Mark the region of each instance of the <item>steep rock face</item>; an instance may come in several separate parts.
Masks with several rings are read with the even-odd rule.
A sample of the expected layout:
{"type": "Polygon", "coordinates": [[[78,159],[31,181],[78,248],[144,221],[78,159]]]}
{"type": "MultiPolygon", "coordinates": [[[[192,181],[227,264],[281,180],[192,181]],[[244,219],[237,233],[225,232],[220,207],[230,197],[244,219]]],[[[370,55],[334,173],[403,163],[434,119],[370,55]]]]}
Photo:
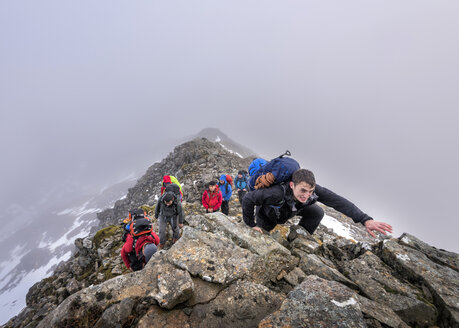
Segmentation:
{"type": "MultiPolygon", "coordinates": [[[[300,227],[286,224],[286,229],[295,233],[287,233],[287,248],[278,243],[272,236],[258,233],[242,224],[238,217],[215,213],[189,215],[181,238],[170,249],[157,252],[143,270],[118,276],[80,290],[67,289],[65,298],[51,305],[44,303],[46,316],[31,316],[34,307],[28,308],[5,327],[72,327],[147,327],[160,322],[167,327],[283,327],[287,324],[291,327],[429,327],[437,325],[441,327],[454,327],[457,323],[453,306],[458,294],[452,295],[458,279],[448,266],[436,264],[441,273],[430,276],[426,273],[432,263],[420,262],[411,268],[405,264],[406,257],[427,258],[422,249],[408,248],[401,240],[393,239],[373,244],[372,250],[355,254],[346,244],[340,251],[353,260],[343,262],[329,255],[329,247],[335,248],[342,238],[321,227],[317,235],[312,236],[300,227]],[[319,245],[306,259],[292,254],[297,238],[315,240],[319,245]],[[311,257],[336,274],[315,275],[324,272],[324,268],[304,265],[311,257]],[[445,269],[449,274],[442,277],[441,286],[436,280],[445,269]],[[404,266],[397,262],[397,254],[404,266]]],[[[122,234],[109,237],[112,241],[120,238],[122,234]]],[[[94,248],[97,241],[85,244],[94,248]]],[[[44,301],[37,299],[34,305],[44,301]]],[[[433,252],[429,247],[425,253],[433,252]]]]}
{"type": "MultiPolygon", "coordinates": [[[[407,234],[397,239],[371,239],[360,225],[352,225],[354,240],[338,236],[321,224],[313,236],[297,224],[297,218],[277,227],[269,234],[261,234],[244,225],[241,218],[241,209],[235,195],[230,202],[230,216],[219,213],[205,214],[199,200],[206,181],[217,178],[222,173],[236,174],[237,170],[248,166],[246,162],[205,139],[200,139],[178,147],[163,161],[152,166],[136,186],[129,191],[128,197],[100,215],[104,227],[93,236],[76,240],[77,253],[72,259],[60,265],[54,275],[34,285],[27,294],[27,307],[4,327],[230,327],[445,327],[458,327],[458,255],[434,248],[407,234]],[[175,174],[184,185],[185,226],[178,242],[155,254],[143,270],[132,273],[126,269],[120,258],[122,230],[118,223],[132,207],[143,206],[153,211],[163,174],[175,174]]],[[[351,220],[326,207],[327,214],[344,224],[351,220]]],[[[154,220],[154,231],[159,230],[154,220]]]]}

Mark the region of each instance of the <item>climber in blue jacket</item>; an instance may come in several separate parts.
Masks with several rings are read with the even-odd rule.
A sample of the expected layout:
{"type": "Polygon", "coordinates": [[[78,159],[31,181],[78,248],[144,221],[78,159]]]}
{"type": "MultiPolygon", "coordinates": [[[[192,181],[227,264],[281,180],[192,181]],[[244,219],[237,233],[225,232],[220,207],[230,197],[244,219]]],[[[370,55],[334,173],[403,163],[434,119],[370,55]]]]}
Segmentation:
{"type": "Polygon", "coordinates": [[[229,211],[229,201],[232,195],[232,188],[230,183],[228,182],[225,174],[220,175],[219,184],[219,188],[222,194],[222,198],[223,198],[221,207],[222,213],[228,215],[229,211]]]}

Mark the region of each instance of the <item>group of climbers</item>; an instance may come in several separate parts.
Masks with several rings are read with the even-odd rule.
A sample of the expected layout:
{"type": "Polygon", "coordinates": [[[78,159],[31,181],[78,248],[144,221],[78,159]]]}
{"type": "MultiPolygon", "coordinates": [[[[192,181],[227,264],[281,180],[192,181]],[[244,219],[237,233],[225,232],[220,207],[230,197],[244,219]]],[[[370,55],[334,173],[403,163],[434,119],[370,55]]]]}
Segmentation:
{"type": "Polygon", "coordinates": [[[219,211],[221,209],[222,213],[228,215],[229,211],[229,201],[232,197],[233,187],[237,190],[240,204],[242,205],[242,200],[248,189],[247,173],[241,170],[236,177],[233,185],[233,180],[231,176],[227,174],[222,174],[217,182],[213,181],[208,182],[207,187],[202,196],[202,204],[206,210],[206,213],[219,211]]]}
{"type": "MultiPolygon", "coordinates": [[[[289,157],[290,151],[270,161],[259,158],[253,160],[248,169],[248,173],[242,170],[237,173],[234,183],[242,209],[244,223],[259,232],[270,231],[278,224],[285,223],[294,216],[301,216],[299,224],[305,228],[309,233],[313,234],[324,216],[324,210],[316,204],[318,200],[353,219],[357,223],[364,225],[369,234],[375,237],[374,230],[383,233],[392,232],[392,228],[389,224],[374,220],[345,198],[317,184],[314,175],[311,171],[301,168],[297,161],[289,157]]],[[[158,244],[160,249],[165,247],[167,223],[171,225],[172,231],[172,244],[178,240],[184,221],[184,212],[181,203],[183,199],[182,187],[174,176],[164,176],[161,191],[161,196],[156,206],[155,217],[159,223],[159,237],[151,230],[151,224],[145,213],[137,222],[134,215],[131,219],[126,241],[121,251],[122,258],[127,267],[132,270],[140,270],[156,251],[158,244]]],[[[208,214],[221,210],[227,216],[229,212],[229,201],[232,196],[233,186],[233,181],[230,175],[222,174],[219,179],[208,182],[207,187],[202,196],[202,204],[208,214]]]]}
{"type": "Polygon", "coordinates": [[[163,177],[163,182],[161,188],[161,195],[155,209],[155,217],[158,221],[158,230],[159,236],[153,231],[151,220],[144,211],[139,209],[129,212],[128,218],[123,221],[125,232],[123,239],[125,242],[121,250],[121,256],[127,268],[132,271],[141,270],[157,250],[157,246],[161,249],[165,248],[167,224],[170,224],[173,232],[172,243],[175,243],[178,239],[180,234],[180,230],[183,226],[184,218],[184,212],[181,203],[183,199],[183,194],[181,185],[174,176],[167,175],[163,177]]]}

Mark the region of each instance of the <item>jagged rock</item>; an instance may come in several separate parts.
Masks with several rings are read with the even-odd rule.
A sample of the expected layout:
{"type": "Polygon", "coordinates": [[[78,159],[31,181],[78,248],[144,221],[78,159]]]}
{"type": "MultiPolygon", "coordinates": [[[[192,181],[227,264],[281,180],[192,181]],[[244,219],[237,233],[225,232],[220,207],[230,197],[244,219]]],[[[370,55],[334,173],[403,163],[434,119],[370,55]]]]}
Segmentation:
{"type": "Polygon", "coordinates": [[[423,299],[422,292],[414,288],[410,285],[395,278],[393,270],[386,265],[375,255],[369,251],[358,258],[344,264],[348,277],[356,283],[367,297],[377,302],[388,306],[404,320],[407,324],[422,327],[426,327],[432,325],[436,322],[436,310],[434,306],[418,299],[423,299]]]}
{"type": "Polygon", "coordinates": [[[216,284],[204,281],[198,278],[192,278],[193,283],[194,285],[194,289],[192,297],[186,302],[186,305],[191,307],[197,304],[204,304],[215,298],[221,291],[225,287],[222,285],[216,284]]]}
{"type": "MultiPolygon", "coordinates": [[[[370,328],[408,327],[389,306],[406,319],[406,315],[381,295],[394,285],[393,291],[401,291],[411,299],[404,305],[409,309],[413,298],[423,304],[433,303],[440,313],[438,320],[430,324],[442,327],[452,327],[457,324],[458,255],[434,248],[405,233],[399,241],[393,240],[379,244],[377,239],[371,238],[362,226],[353,224],[350,219],[326,207],[326,213],[344,225],[343,229],[355,235],[355,240],[344,239],[321,224],[312,236],[298,224],[300,218],[294,217],[285,224],[277,226],[271,234],[260,234],[242,223],[241,207],[235,195],[230,201],[230,216],[221,213],[205,214],[200,200],[206,183],[224,173],[235,175],[239,169],[246,168],[250,161],[228,153],[224,148],[205,139],[200,139],[179,146],[162,161],[153,165],[129,192],[126,198],[117,202],[114,208],[100,213],[101,226],[105,227],[90,237],[76,241],[77,253],[69,260],[59,265],[54,275],[34,285],[27,294],[27,308],[4,326],[9,328],[62,327],[256,327],[305,327],[355,327],[366,326],[370,328]],[[152,217],[160,190],[162,177],[165,173],[175,175],[182,183],[184,194],[185,226],[178,242],[156,253],[142,271],[131,273],[125,267],[120,256],[122,230],[119,224],[130,209],[141,206],[152,217]],[[370,258],[362,254],[366,249],[375,253],[370,258]],[[321,275],[331,281],[304,273],[321,275]],[[359,289],[360,295],[350,288],[359,289]],[[383,259],[384,264],[375,255],[383,259]]],[[[153,219],[153,229],[158,231],[157,221],[153,219]]],[[[415,324],[422,326],[418,318],[415,324]]]]}
{"type": "Polygon", "coordinates": [[[360,296],[350,289],[339,283],[332,281],[328,281],[313,275],[307,277],[304,281],[288,294],[286,299],[282,304],[279,310],[268,316],[260,322],[258,328],[278,327],[367,327],[365,315],[375,319],[377,322],[381,322],[390,327],[404,328],[408,326],[402,322],[393,311],[385,306],[366,299],[360,296]]]}
{"type": "Polygon", "coordinates": [[[285,297],[270,290],[266,287],[255,283],[246,281],[244,282],[239,281],[223,291],[212,301],[207,304],[199,305],[195,306],[190,318],[190,323],[192,327],[256,327],[259,321],[268,314],[274,311],[279,307],[285,297]]]}
{"type": "Polygon", "coordinates": [[[316,253],[319,249],[320,248],[320,244],[308,238],[304,238],[300,236],[293,240],[290,244],[290,245],[292,249],[292,254],[297,255],[303,256],[303,254],[312,254],[316,253]]]}
{"type": "Polygon", "coordinates": [[[235,280],[240,279],[247,275],[254,264],[256,256],[249,251],[236,245],[227,238],[208,232],[204,232],[185,226],[183,232],[182,236],[176,244],[168,251],[166,256],[169,262],[189,272],[194,276],[198,276],[204,280],[214,282],[221,284],[227,284],[235,280]]]}
{"type": "Polygon", "coordinates": [[[383,260],[411,281],[416,281],[427,286],[433,295],[440,316],[439,321],[446,326],[459,326],[459,273],[449,267],[434,262],[424,253],[408,246],[398,244],[394,239],[384,241],[382,248],[382,256],[383,260]]]}
{"type": "Polygon", "coordinates": [[[116,264],[118,265],[115,265],[113,269],[111,271],[113,275],[119,275],[123,273],[121,267],[120,269],[120,264],[116,264]]]}
{"type": "Polygon", "coordinates": [[[161,272],[157,275],[159,292],[153,296],[161,307],[168,309],[172,309],[177,304],[187,301],[192,295],[194,289],[194,285],[188,272],[186,271],[176,269],[173,265],[165,264],[160,268],[161,272]]]}
{"type": "Polygon", "coordinates": [[[390,308],[383,304],[375,302],[364,297],[360,295],[356,294],[356,296],[362,312],[366,318],[366,322],[368,327],[372,327],[369,321],[375,326],[379,327],[383,327],[381,323],[389,327],[398,328],[408,328],[410,327],[395,314],[390,308]]]}
{"type": "Polygon", "coordinates": [[[306,275],[300,268],[296,267],[284,277],[282,278],[284,279],[290,284],[293,286],[296,286],[302,282],[306,277],[306,275]]]}
{"type": "Polygon", "coordinates": [[[229,238],[238,245],[249,250],[258,255],[258,264],[256,268],[261,268],[252,275],[253,280],[262,283],[275,279],[282,270],[290,271],[296,265],[295,258],[291,255],[290,251],[281,245],[269,236],[259,233],[240,224],[231,218],[221,213],[214,213],[205,216],[216,223],[215,228],[219,233],[229,238]]]}
{"type": "Polygon", "coordinates": [[[70,325],[74,327],[83,326],[91,327],[97,322],[104,311],[111,305],[121,301],[126,298],[144,297],[148,294],[157,294],[157,281],[156,277],[159,269],[152,267],[148,270],[135,272],[128,275],[116,277],[99,285],[89,287],[78,292],[72,295],[59,305],[56,309],[40,322],[39,327],[50,327],[70,325]]]}
{"type": "Polygon", "coordinates": [[[135,301],[129,298],[125,298],[120,303],[114,304],[104,311],[102,315],[99,319],[94,326],[94,328],[122,328],[125,323],[127,323],[132,311],[135,304],[135,301]]]}
{"type": "Polygon", "coordinates": [[[77,280],[73,278],[67,283],[66,288],[69,294],[73,294],[78,291],[82,288],[82,284],[77,281],[77,280]]]}
{"type": "Polygon", "coordinates": [[[301,259],[299,265],[302,271],[309,275],[316,275],[324,279],[337,281],[350,287],[357,290],[358,288],[356,284],[347,278],[334,267],[330,267],[330,263],[325,259],[318,256],[314,254],[306,254],[306,256],[301,259]]]}
{"type": "Polygon", "coordinates": [[[365,322],[357,301],[356,294],[344,286],[336,282],[325,280],[316,276],[308,276],[304,281],[288,294],[286,299],[282,304],[279,310],[268,316],[260,322],[259,327],[362,327],[366,327],[365,322]]]}
{"type": "Polygon", "coordinates": [[[137,327],[140,328],[161,327],[180,328],[190,328],[190,325],[188,323],[189,317],[185,312],[181,310],[177,310],[167,311],[157,306],[152,306],[148,311],[139,321],[137,327]]]}
{"type": "Polygon", "coordinates": [[[405,245],[418,250],[425,254],[429,258],[433,261],[449,267],[459,272],[459,255],[455,253],[437,249],[423,242],[414,236],[407,233],[404,233],[399,239],[400,244],[405,245]]]}

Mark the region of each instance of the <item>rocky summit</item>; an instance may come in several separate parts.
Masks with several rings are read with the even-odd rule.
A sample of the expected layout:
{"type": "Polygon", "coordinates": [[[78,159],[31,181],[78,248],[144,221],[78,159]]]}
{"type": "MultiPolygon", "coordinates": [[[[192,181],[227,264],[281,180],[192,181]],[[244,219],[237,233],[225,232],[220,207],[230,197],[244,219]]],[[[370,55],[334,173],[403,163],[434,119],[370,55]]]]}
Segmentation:
{"type": "MultiPolygon", "coordinates": [[[[60,264],[53,275],[34,285],[27,295],[27,307],[3,327],[282,327],[459,327],[459,254],[437,249],[406,233],[398,238],[370,238],[361,225],[353,225],[354,239],[343,238],[321,224],[313,236],[300,226],[295,218],[284,225],[278,226],[269,234],[262,234],[246,226],[242,221],[241,208],[235,194],[230,202],[229,216],[219,213],[205,214],[200,202],[205,183],[223,173],[234,174],[240,169],[246,168],[251,159],[242,159],[207,139],[198,139],[179,146],[161,162],[154,164],[129,192],[126,198],[116,202],[115,207],[99,213],[100,229],[89,237],[75,240],[77,251],[71,260],[60,264]],[[129,209],[141,206],[152,215],[159,193],[162,177],[166,174],[174,175],[183,183],[185,220],[180,239],[154,255],[142,271],[128,272],[120,257],[122,230],[120,223],[129,209]]],[[[324,206],[326,214],[347,225],[350,219],[324,206]]]]}

